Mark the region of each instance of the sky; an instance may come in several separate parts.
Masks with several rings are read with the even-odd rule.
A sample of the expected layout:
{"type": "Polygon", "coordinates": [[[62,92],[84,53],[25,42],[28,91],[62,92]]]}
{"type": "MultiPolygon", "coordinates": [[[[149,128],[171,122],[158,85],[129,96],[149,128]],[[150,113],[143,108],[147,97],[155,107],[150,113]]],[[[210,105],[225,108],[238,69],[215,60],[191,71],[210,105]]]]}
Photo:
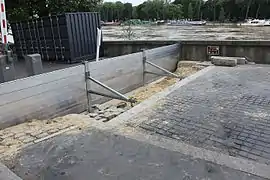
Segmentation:
{"type": "MultiPolygon", "coordinates": [[[[124,3],[127,3],[128,2],[133,4],[133,6],[136,6],[144,2],[146,0],[103,0],[106,2],[113,2],[120,1],[124,3]]],[[[203,0],[205,1],[207,0],[203,0]]]]}
{"type": "Polygon", "coordinates": [[[120,1],[124,3],[127,3],[128,2],[133,4],[133,6],[136,6],[140,4],[146,0],[103,0],[106,2],[113,2],[120,1]]]}

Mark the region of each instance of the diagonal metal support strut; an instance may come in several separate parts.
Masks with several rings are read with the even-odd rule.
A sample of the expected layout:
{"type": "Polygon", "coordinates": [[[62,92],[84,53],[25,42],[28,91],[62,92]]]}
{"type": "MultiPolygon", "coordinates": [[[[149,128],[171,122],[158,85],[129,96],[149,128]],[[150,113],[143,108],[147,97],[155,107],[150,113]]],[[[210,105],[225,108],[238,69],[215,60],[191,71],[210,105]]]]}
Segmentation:
{"type": "Polygon", "coordinates": [[[128,102],[130,102],[133,106],[133,103],[136,103],[136,101],[134,98],[130,98],[126,97],[126,96],[110,87],[94,78],[90,76],[89,66],[88,65],[88,61],[83,62],[83,63],[85,67],[85,77],[86,85],[87,99],[87,103],[88,109],[87,107],[88,112],[90,112],[92,111],[91,106],[91,100],[92,102],[91,94],[93,94],[97,95],[111,98],[116,99],[122,100],[128,102]],[[88,81],[91,81],[99,85],[105,89],[109,91],[115,95],[110,95],[103,93],[94,91],[90,89],[90,82],[88,81]]]}
{"type": "Polygon", "coordinates": [[[176,74],[173,73],[167,70],[166,69],[159,66],[149,61],[147,61],[146,54],[145,50],[142,51],[143,68],[143,83],[145,86],[145,74],[151,74],[160,76],[164,76],[176,78],[182,79],[181,77],[176,74]],[[147,64],[156,68],[164,72],[164,74],[160,73],[153,72],[149,71],[146,70],[146,64],[147,64]]]}
{"type": "MultiPolygon", "coordinates": [[[[171,76],[176,78],[180,78],[181,77],[177,75],[159,66],[153,63],[146,60],[145,62],[150,65],[156,68],[161,70],[167,74],[171,76]]],[[[146,73],[150,73],[152,72],[146,71],[144,72],[146,73]]],[[[165,74],[164,76],[166,76],[165,74]]]]}
{"type": "Polygon", "coordinates": [[[111,92],[117,96],[113,96],[102,93],[97,92],[93,91],[89,91],[92,92],[93,94],[109,97],[119,99],[132,103],[135,103],[136,101],[134,99],[126,97],[126,96],[115,90],[106,85],[101,82],[90,76],[87,78],[89,79],[95,83],[110,91],[111,92]]]}

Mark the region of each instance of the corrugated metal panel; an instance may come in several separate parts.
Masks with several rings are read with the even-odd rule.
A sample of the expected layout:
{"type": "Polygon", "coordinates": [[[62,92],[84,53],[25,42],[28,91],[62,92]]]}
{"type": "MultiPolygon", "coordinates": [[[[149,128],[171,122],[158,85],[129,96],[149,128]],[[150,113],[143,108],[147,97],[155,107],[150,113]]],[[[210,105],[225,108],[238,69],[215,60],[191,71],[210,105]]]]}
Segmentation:
{"type": "Polygon", "coordinates": [[[22,57],[23,55],[37,53],[41,54],[42,60],[47,60],[64,61],[69,63],[78,62],[84,59],[93,59],[96,54],[96,40],[97,28],[100,27],[100,17],[99,13],[94,13],[85,12],[81,13],[66,13],[62,15],[43,17],[39,19],[28,21],[24,21],[11,24],[12,29],[14,37],[16,52],[19,57],[22,57]]]}

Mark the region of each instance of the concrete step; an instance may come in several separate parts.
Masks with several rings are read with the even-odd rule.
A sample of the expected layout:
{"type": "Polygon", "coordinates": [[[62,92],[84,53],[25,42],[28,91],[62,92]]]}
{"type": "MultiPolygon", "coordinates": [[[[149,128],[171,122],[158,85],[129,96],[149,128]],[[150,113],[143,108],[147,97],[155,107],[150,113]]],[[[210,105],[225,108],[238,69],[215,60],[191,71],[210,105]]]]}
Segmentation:
{"type": "Polygon", "coordinates": [[[246,64],[247,61],[245,57],[232,57],[216,56],[211,56],[211,61],[214,65],[221,66],[230,66],[232,67],[238,65],[236,64],[242,65],[246,64]]]}

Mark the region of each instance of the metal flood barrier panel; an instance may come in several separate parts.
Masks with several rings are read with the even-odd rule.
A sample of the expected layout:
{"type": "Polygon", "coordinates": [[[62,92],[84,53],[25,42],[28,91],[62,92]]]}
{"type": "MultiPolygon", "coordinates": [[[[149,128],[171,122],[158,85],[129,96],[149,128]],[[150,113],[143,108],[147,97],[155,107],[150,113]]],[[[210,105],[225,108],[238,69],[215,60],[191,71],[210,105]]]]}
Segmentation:
{"type": "MultiPolygon", "coordinates": [[[[87,102],[85,86],[84,65],[79,65],[77,66],[63,69],[12,81],[0,84],[0,129],[29,120],[36,119],[46,119],[73,113],[79,113],[85,111],[87,107],[87,102]]],[[[91,76],[112,88],[122,93],[126,93],[143,85],[143,69],[142,52],[106,59],[96,62],[90,62],[89,64],[91,76]]],[[[148,60],[170,71],[174,71],[177,65],[179,58],[179,44],[175,44],[146,51],[146,56],[148,60]]],[[[109,99],[99,96],[92,96],[94,104],[104,102],[109,99]]],[[[91,84],[91,89],[103,93],[107,93],[104,89],[95,84],[91,84]]],[[[158,76],[147,74],[144,82],[150,82],[158,78],[158,76]]],[[[153,71],[158,71],[153,67],[147,67],[148,70],[153,71]]]]}
{"type": "MultiPolygon", "coordinates": [[[[90,60],[95,58],[96,52],[97,28],[100,28],[100,17],[99,13],[89,12],[84,12],[80,13],[67,13],[60,15],[45,17],[40,18],[27,21],[17,22],[11,23],[11,26],[13,34],[15,45],[16,53],[20,59],[25,55],[38,53],[41,54],[42,60],[51,60],[61,62],[71,63],[78,62],[85,59],[90,60]]],[[[102,44],[101,46],[101,53],[102,51],[102,44]]]]}

